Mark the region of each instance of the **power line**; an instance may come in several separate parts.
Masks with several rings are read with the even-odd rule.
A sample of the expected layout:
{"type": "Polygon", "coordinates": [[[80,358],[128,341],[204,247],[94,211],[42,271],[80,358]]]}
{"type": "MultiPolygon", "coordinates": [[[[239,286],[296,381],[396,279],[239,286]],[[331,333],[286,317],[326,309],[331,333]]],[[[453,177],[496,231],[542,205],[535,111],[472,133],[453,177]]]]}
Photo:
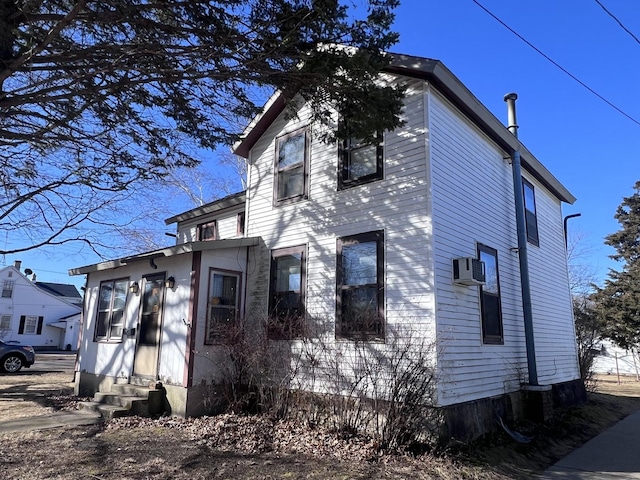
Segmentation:
{"type": "Polygon", "coordinates": [[[632,37],[636,42],[640,44],[640,39],[633,34],[617,17],[602,4],[599,0],[595,0],[596,3],[612,18],[618,23],[620,27],[632,37]]]}
{"type": "Polygon", "coordinates": [[[567,75],[605,103],[633,122],[640,126],[640,121],[625,112],[578,78],[563,67],[543,52],[521,35],[503,21],[484,6],[477,0],[471,0],[492,17],[534,50],[567,75]]]}

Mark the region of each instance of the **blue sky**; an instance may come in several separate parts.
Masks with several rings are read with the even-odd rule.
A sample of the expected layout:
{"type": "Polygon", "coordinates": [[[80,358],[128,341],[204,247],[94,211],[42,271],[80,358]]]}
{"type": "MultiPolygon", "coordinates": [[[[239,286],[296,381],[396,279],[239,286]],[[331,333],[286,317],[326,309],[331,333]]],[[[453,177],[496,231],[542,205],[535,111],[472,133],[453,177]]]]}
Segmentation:
{"type": "MultiPolygon", "coordinates": [[[[604,279],[608,268],[617,266],[607,258],[614,251],[603,244],[604,236],[619,229],[613,216],[623,197],[632,194],[632,186],[640,177],[640,125],[622,115],[564,73],[490,16],[472,0],[404,0],[398,9],[395,27],[400,34],[400,42],[392,51],[441,60],[501,121],[506,122],[506,106],[502,97],[509,92],[518,92],[519,139],[578,199],[574,205],[564,205],[564,214],[581,213],[581,217],[570,220],[569,228],[583,233],[585,247],[590,250],[589,262],[594,266],[600,280],[604,279]]],[[[630,116],[640,122],[640,43],[627,33],[593,0],[478,0],[482,5],[568,71],[630,116]]],[[[80,253],[76,247],[61,247],[58,254],[30,252],[5,257],[6,265],[20,258],[24,266],[37,272],[38,280],[82,284],[83,277],[67,277],[66,270],[98,260],[86,250],[80,253]]],[[[640,2],[625,0],[600,0],[630,31],[640,38],[640,2]]]]}
{"type": "MultiPolygon", "coordinates": [[[[502,97],[509,92],[518,93],[517,110],[520,140],[577,198],[575,205],[564,205],[564,214],[581,213],[581,217],[569,220],[569,230],[581,232],[585,249],[590,250],[588,261],[593,265],[600,280],[604,279],[609,268],[619,266],[607,258],[614,250],[603,244],[604,237],[620,227],[613,216],[623,197],[633,194],[632,186],[640,179],[640,125],[625,117],[560,70],[488,14],[472,0],[404,0],[398,10],[395,27],[400,33],[400,41],[394,51],[441,60],[500,120],[506,123],[506,105],[502,97]]],[[[484,7],[561,66],[640,123],[640,44],[593,0],[478,0],[484,7]]],[[[636,37],[640,38],[640,2],[624,0],[600,0],[636,37]]]]}

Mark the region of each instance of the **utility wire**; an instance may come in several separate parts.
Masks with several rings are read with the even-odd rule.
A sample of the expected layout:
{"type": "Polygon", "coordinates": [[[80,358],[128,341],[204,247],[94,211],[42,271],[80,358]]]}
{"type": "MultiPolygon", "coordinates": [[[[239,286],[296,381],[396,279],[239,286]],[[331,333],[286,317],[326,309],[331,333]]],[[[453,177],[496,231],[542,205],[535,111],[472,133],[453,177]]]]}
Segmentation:
{"type": "Polygon", "coordinates": [[[595,0],[596,3],[612,18],[618,23],[620,27],[632,37],[636,42],[640,44],[640,39],[639,39],[610,11],[598,0],[595,0]]]}
{"type": "Polygon", "coordinates": [[[484,6],[477,0],[471,0],[492,17],[529,46],[555,66],[594,95],[624,116],[636,124],[640,126],[640,121],[625,112],[578,78],[563,67],[547,55],[526,39],[503,21],[484,6]]]}

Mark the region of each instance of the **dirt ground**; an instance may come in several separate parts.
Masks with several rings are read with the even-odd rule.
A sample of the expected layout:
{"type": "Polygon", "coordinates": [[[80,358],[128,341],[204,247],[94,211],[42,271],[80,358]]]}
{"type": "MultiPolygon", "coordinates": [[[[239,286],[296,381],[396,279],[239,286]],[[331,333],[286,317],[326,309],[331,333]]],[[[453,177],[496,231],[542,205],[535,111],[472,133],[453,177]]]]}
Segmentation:
{"type": "MultiPolygon", "coordinates": [[[[518,425],[520,430],[535,437],[529,445],[516,444],[500,431],[472,444],[452,446],[444,450],[416,456],[379,453],[372,439],[349,436],[288,422],[274,422],[265,418],[230,415],[186,420],[163,418],[155,420],[132,417],[112,421],[107,424],[0,435],[0,477],[4,479],[226,479],[371,479],[493,479],[530,478],[621,418],[640,408],[640,383],[634,378],[623,378],[620,385],[615,377],[600,377],[587,405],[557,414],[553,421],[545,425],[518,425]]],[[[0,421],[76,408],[71,373],[27,373],[19,375],[0,375],[0,421]]]]}

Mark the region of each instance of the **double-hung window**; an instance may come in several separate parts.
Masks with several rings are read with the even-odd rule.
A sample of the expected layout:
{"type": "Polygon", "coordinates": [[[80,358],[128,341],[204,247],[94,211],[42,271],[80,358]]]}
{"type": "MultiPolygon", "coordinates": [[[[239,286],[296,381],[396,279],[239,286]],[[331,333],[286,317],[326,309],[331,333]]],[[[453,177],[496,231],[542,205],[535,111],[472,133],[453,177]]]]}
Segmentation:
{"type": "Polygon", "coordinates": [[[338,337],[352,338],[363,337],[367,338],[376,337],[384,337],[384,231],[375,231],[337,239],[337,297],[336,320],[336,333],[338,337]]]}
{"type": "Polygon", "coordinates": [[[5,334],[11,331],[11,324],[12,316],[10,315],[2,315],[0,318],[0,337],[1,337],[5,334]]]}
{"type": "Polygon", "coordinates": [[[274,195],[274,203],[278,205],[296,201],[307,198],[308,194],[308,167],[309,145],[309,135],[306,129],[302,129],[283,136],[276,139],[276,155],[274,195]]]}
{"type": "Polygon", "coordinates": [[[95,332],[95,341],[118,341],[122,339],[124,323],[124,312],[126,303],[129,280],[128,278],[125,278],[101,282],[99,292],[97,318],[95,332]]]}
{"type": "Polygon", "coordinates": [[[538,227],[536,210],[535,193],[534,187],[530,182],[523,178],[522,178],[525,213],[525,217],[527,238],[528,242],[539,247],[538,227]]]}
{"type": "Polygon", "coordinates": [[[373,143],[365,142],[359,139],[352,138],[344,141],[339,156],[339,168],[338,175],[339,189],[347,188],[382,179],[383,177],[383,137],[380,132],[377,136],[377,142],[373,143]]]}
{"type": "Polygon", "coordinates": [[[271,265],[269,319],[268,332],[271,338],[279,338],[288,339],[302,336],[305,316],[306,255],[306,245],[273,250],[271,254],[271,265]]]}
{"type": "Polygon", "coordinates": [[[5,280],[3,281],[2,294],[2,298],[12,298],[15,282],[14,280],[5,280]]]}
{"type": "Polygon", "coordinates": [[[19,325],[18,334],[36,334],[40,335],[42,332],[44,316],[34,316],[24,315],[20,317],[20,323],[19,325]]]}
{"type": "Polygon", "coordinates": [[[483,343],[488,344],[503,344],[503,331],[499,279],[497,250],[484,245],[478,244],[478,256],[485,266],[485,284],[480,287],[481,303],[482,335],[483,343]]]}
{"type": "Polygon", "coordinates": [[[240,274],[235,272],[211,270],[209,279],[208,317],[205,340],[205,344],[212,344],[217,338],[224,338],[234,324],[238,316],[240,274]]]}

